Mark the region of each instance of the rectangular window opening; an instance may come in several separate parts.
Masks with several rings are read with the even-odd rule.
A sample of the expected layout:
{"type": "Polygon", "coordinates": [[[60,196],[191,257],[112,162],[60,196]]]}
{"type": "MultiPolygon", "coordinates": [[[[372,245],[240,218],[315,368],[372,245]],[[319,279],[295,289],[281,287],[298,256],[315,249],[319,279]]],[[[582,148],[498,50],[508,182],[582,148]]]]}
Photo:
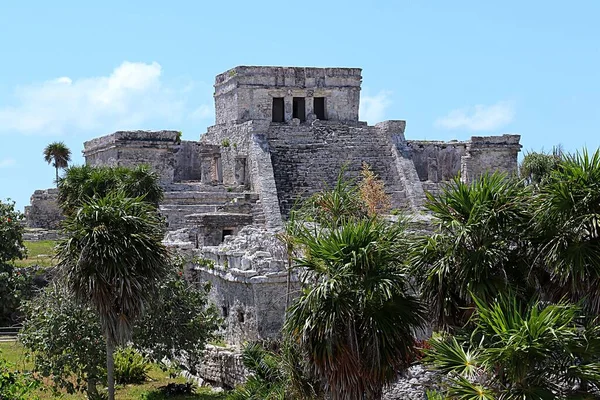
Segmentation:
{"type": "Polygon", "coordinates": [[[280,97],[275,97],[274,99],[273,97],[272,116],[272,122],[284,122],[284,98],[280,97]]]}
{"type": "Polygon", "coordinates": [[[305,98],[303,97],[293,97],[293,118],[297,118],[298,119],[302,122],[306,120],[305,105],[305,98]]]}
{"type": "Polygon", "coordinates": [[[322,120],[326,120],[325,109],[325,97],[314,97],[314,112],[315,114],[317,119],[322,120]]]}
{"type": "Polygon", "coordinates": [[[233,229],[223,229],[222,234],[222,242],[224,241],[226,236],[234,235],[233,234],[233,229]]]}

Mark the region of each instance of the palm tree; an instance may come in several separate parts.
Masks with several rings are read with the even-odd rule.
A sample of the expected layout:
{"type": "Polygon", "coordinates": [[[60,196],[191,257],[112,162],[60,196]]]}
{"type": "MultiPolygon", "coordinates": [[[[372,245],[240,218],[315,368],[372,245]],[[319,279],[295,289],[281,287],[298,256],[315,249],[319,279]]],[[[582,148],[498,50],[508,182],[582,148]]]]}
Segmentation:
{"type": "Polygon", "coordinates": [[[325,228],[316,233],[310,228],[301,233],[298,239],[305,256],[295,262],[307,272],[304,290],[288,310],[284,327],[285,334],[300,346],[318,373],[326,379],[333,399],[377,399],[381,397],[383,386],[392,382],[398,372],[409,365],[414,354],[414,332],[423,324],[423,306],[408,288],[408,280],[403,267],[403,258],[408,251],[404,224],[390,224],[374,218],[357,220],[339,224],[342,219],[338,220],[336,228],[325,228]]]}
{"type": "Polygon", "coordinates": [[[66,146],[64,142],[52,142],[46,146],[43,152],[45,161],[55,167],[56,176],[57,183],[59,178],[58,173],[59,168],[66,168],[71,160],[71,153],[70,149],[66,146]]]}
{"type": "Polygon", "coordinates": [[[133,322],[142,314],[153,294],[158,281],[167,274],[170,258],[167,248],[162,244],[163,234],[163,221],[156,208],[139,197],[135,198],[128,197],[121,191],[113,191],[102,197],[89,199],[83,202],[77,212],[69,215],[65,221],[64,228],[67,238],[58,245],[59,270],[70,291],[81,301],[90,304],[98,311],[106,341],[107,355],[107,371],[110,400],[114,400],[114,350],[116,345],[125,343],[130,337],[133,322]]]}
{"type": "Polygon", "coordinates": [[[445,381],[448,398],[470,400],[515,399],[529,400],[598,398],[590,393],[590,389],[600,390],[600,329],[597,324],[580,325],[582,314],[580,307],[567,303],[549,304],[536,301],[522,303],[512,294],[500,296],[494,304],[487,304],[476,298],[476,312],[474,318],[474,329],[456,336],[436,335],[429,341],[431,348],[426,351],[425,361],[435,369],[449,374],[445,381]]]}
{"type": "Polygon", "coordinates": [[[483,176],[470,184],[464,183],[457,179],[444,189],[438,198],[428,194],[427,208],[432,212],[437,229],[434,234],[421,237],[412,247],[412,260],[413,274],[419,283],[422,295],[429,304],[433,319],[440,328],[451,329],[463,326],[468,320],[474,308],[472,294],[487,301],[507,290],[517,288],[526,299],[535,284],[536,274],[530,274],[526,230],[530,217],[527,206],[530,191],[520,183],[498,174],[483,176]]]}
{"type": "Polygon", "coordinates": [[[84,165],[82,166],[73,166],[67,169],[64,177],[60,178],[57,185],[59,190],[58,199],[59,205],[66,216],[76,211],[85,199],[102,197],[111,191],[121,190],[129,197],[138,197],[142,196],[144,201],[157,206],[163,195],[162,189],[158,183],[158,174],[145,165],[139,165],[133,168],[119,167],[95,167],[84,165]]]}
{"type": "Polygon", "coordinates": [[[553,171],[535,198],[535,211],[533,228],[536,239],[537,263],[548,272],[547,294],[552,300],[556,301],[565,296],[574,302],[582,301],[585,309],[596,316],[600,311],[600,149],[591,155],[585,151],[565,157],[557,169],[553,171]]]}

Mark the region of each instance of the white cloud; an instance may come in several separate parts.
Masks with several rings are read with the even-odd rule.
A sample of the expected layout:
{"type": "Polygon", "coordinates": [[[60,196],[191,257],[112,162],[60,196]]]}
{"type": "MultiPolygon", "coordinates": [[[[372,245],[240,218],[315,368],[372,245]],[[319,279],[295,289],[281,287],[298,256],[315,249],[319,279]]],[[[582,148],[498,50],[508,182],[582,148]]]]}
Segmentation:
{"type": "Polygon", "coordinates": [[[206,119],[212,117],[214,114],[214,107],[210,105],[204,104],[195,109],[191,114],[190,117],[196,119],[206,119]]]}
{"type": "Polygon", "coordinates": [[[150,64],[133,62],[124,62],[107,76],[73,79],[64,76],[41,83],[18,87],[15,91],[15,100],[12,106],[0,107],[0,131],[42,134],[58,134],[90,130],[99,130],[144,128],[143,124],[152,119],[161,119],[166,122],[179,122],[185,114],[185,105],[180,92],[168,87],[161,82],[162,67],[156,62],[150,64]]]}
{"type": "Polygon", "coordinates": [[[444,117],[438,119],[435,123],[436,126],[447,129],[466,129],[472,131],[488,131],[498,129],[508,124],[513,121],[515,113],[512,103],[502,101],[489,106],[483,105],[476,105],[472,107],[468,107],[454,110],[450,112],[444,117]]]}
{"type": "Polygon", "coordinates": [[[391,92],[383,90],[374,96],[364,95],[361,96],[359,108],[359,119],[363,121],[367,121],[370,125],[380,122],[384,119],[386,109],[391,105],[391,92]]]}
{"type": "Polygon", "coordinates": [[[16,160],[15,160],[11,158],[8,158],[0,160],[0,168],[8,168],[13,166],[16,165],[16,160]]]}

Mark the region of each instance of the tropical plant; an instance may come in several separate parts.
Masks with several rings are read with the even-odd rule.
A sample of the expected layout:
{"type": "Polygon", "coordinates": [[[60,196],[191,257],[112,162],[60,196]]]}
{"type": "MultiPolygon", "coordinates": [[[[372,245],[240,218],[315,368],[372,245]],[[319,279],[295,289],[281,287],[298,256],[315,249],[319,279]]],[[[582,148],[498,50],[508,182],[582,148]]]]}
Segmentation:
{"type": "Polygon", "coordinates": [[[537,186],[544,183],[548,179],[552,172],[557,169],[565,156],[560,146],[553,148],[552,153],[538,152],[528,152],[524,157],[519,167],[520,176],[526,182],[537,186]]]}
{"type": "Polygon", "coordinates": [[[39,383],[31,374],[17,371],[12,364],[8,363],[0,354],[0,399],[5,400],[35,400],[39,398],[32,393],[39,385],[39,383]]]}
{"type": "Polygon", "coordinates": [[[377,398],[381,396],[383,386],[392,382],[398,372],[410,364],[415,354],[414,333],[422,324],[424,311],[421,303],[411,292],[403,265],[407,249],[407,236],[404,223],[391,224],[378,219],[359,219],[343,224],[345,216],[340,216],[334,228],[328,228],[317,231],[307,228],[298,235],[304,256],[296,260],[297,265],[306,271],[303,291],[288,310],[284,327],[285,333],[300,349],[314,368],[327,382],[328,389],[334,399],[350,399],[377,398]]]}
{"type": "Polygon", "coordinates": [[[47,163],[52,165],[55,169],[56,173],[56,181],[58,182],[59,178],[57,170],[67,168],[68,164],[71,160],[71,153],[70,149],[66,146],[64,142],[52,142],[45,147],[43,153],[44,159],[47,163]]]}
{"type": "Polygon", "coordinates": [[[169,360],[171,365],[175,364],[193,374],[197,374],[197,367],[203,351],[207,343],[216,338],[216,334],[222,323],[219,313],[213,304],[208,303],[208,295],[211,287],[210,283],[199,285],[188,282],[183,275],[183,269],[182,262],[177,262],[165,279],[160,282],[157,292],[150,306],[134,328],[134,345],[153,361],[159,362],[165,359],[169,360]]]}
{"type": "Polygon", "coordinates": [[[58,204],[66,215],[72,214],[86,201],[92,198],[102,198],[112,191],[121,191],[128,197],[142,197],[144,201],[157,207],[164,193],[158,182],[158,174],[145,165],[140,165],[132,168],[120,167],[95,167],[85,165],[81,166],[74,166],[67,169],[64,177],[58,180],[58,204]]]}
{"type": "Polygon", "coordinates": [[[117,349],[114,356],[115,368],[115,381],[121,384],[132,384],[144,382],[148,378],[148,373],[151,367],[150,362],[137,350],[131,347],[117,349]]]}
{"type": "Polygon", "coordinates": [[[345,179],[345,168],[342,168],[337,178],[336,183],[331,189],[325,189],[314,194],[296,206],[296,216],[298,223],[303,224],[307,222],[315,223],[322,227],[329,227],[334,228],[354,220],[365,218],[367,215],[365,204],[361,198],[359,190],[354,180],[345,179]]]}
{"type": "MultiPolygon", "coordinates": [[[[25,303],[24,309],[26,317],[19,339],[33,356],[35,372],[51,380],[54,391],[65,390],[69,393],[82,392],[93,398],[97,395],[96,384],[104,382],[107,373],[102,361],[106,359],[106,347],[102,337],[103,331],[96,310],[88,304],[77,301],[71,293],[55,281],[32,300],[25,303]]],[[[216,309],[207,304],[208,287],[198,287],[188,284],[183,276],[178,273],[178,266],[173,266],[172,271],[160,284],[158,292],[153,298],[144,315],[135,325],[131,344],[147,358],[157,362],[169,359],[170,366],[180,362],[185,369],[188,364],[196,365],[189,360],[198,360],[207,340],[214,336],[219,321],[216,309]]]]}
{"type": "Polygon", "coordinates": [[[284,342],[280,348],[277,343],[271,343],[272,350],[268,349],[263,343],[257,342],[245,345],[242,354],[242,361],[245,368],[251,373],[247,380],[244,384],[237,387],[228,395],[228,400],[250,400],[267,399],[271,400],[298,399],[324,399],[324,393],[322,389],[322,384],[310,371],[309,367],[300,355],[298,347],[288,342],[284,342]]]}
{"type": "Polygon", "coordinates": [[[428,193],[426,208],[432,212],[437,229],[435,233],[423,236],[412,245],[411,265],[422,294],[438,327],[449,329],[463,326],[468,320],[474,306],[471,293],[486,301],[494,299],[496,295],[514,289],[527,299],[536,286],[536,275],[530,273],[530,259],[528,255],[527,227],[531,217],[527,205],[531,198],[529,190],[520,183],[499,174],[485,175],[469,184],[456,179],[443,189],[438,198],[428,193]]]}
{"type": "Polygon", "coordinates": [[[426,352],[425,361],[432,367],[448,374],[447,386],[445,392],[449,399],[517,399],[528,400],[594,398],[591,393],[600,389],[600,329],[594,320],[587,325],[581,325],[581,311],[579,307],[567,303],[545,304],[538,302],[522,303],[512,294],[500,296],[497,302],[488,304],[476,298],[476,312],[473,318],[474,330],[456,336],[434,335],[429,342],[431,347],[426,352]]]}
{"type": "Polygon", "coordinates": [[[27,252],[23,242],[22,236],[24,231],[23,221],[24,217],[22,213],[15,209],[15,203],[9,200],[5,202],[0,200],[0,263],[18,259],[22,259],[26,256],[27,252]]]}
{"type": "Polygon", "coordinates": [[[170,255],[166,247],[162,244],[164,224],[156,208],[140,197],[131,198],[121,191],[111,191],[105,197],[86,199],[77,212],[68,216],[63,225],[67,239],[57,245],[58,267],[69,290],[81,301],[91,304],[99,315],[106,343],[109,400],[114,400],[114,365],[113,354],[116,345],[125,343],[130,339],[133,324],[143,313],[153,296],[159,283],[169,271],[170,255]]]}
{"type": "Polygon", "coordinates": [[[591,154],[585,151],[564,157],[558,169],[554,170],[536,196],[534,203],[535,215],[532,229],[536,242],[534,248],[537,264],[548,273],[543,286],[549,299],[556,301],[565,296],[573,302],[581,301],[587,311],[597,316],[600,311],[600,149],[591,154]]]}
{"type": "Polygon", "coordinates": [[[391,201],[389,197],[385,192],[384,183],[372,170],[369,164],[363,162],[361,173],[361,179],[358,184],[360,197],[364,203],[366,207],[368,215],[372,217],[390,211],[391,207],[391,201]]]}
{"type": "Polygon", "coordinates": [[[102,331],[96,311],[90,306],[77,301],[65,287],[52,283],[35,298],[23,305],[26,317],[18,338],[24,346],[34,357],[34,372],[51,381],[53,390],[57,393],[62,389],[68,393],[85,392],[91,398],[98,396],[97,385],[105,380],[106,372],[102,361],[106,359],[106,349],[102,339],[102,331]]]}

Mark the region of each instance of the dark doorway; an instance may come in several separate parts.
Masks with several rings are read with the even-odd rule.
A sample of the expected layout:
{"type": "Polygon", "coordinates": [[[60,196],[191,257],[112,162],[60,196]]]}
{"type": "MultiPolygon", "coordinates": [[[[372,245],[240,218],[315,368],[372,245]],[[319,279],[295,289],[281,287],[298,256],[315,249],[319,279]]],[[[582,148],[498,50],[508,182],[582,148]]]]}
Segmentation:
{"type": "Polygon", "coordinates": [[[293,97],[293,118],[297,118],[298,119],[302,122],[306,120],[305,105],[305,98],[303,97],[293,97]]]}
{"type": "Polygon", "coordinates": [[[274,98],[273,97],[272,116],[272,121],[275,122],[284,122],[284,98],[278,97],[274,98]]]}
{"type": "Polygon", "coordinates": [[[226,236],[234,235],[233,234],[233,229],[223,229],[222,234],[222,242],[224,241],[226,236]]]}
{"type": "Polygon", "coordinates": [[[325,111],[325,98],[323,97],[314,97],[314,112],[316,116],[317,119],[322,120],[326,120],[325,111]]]}

